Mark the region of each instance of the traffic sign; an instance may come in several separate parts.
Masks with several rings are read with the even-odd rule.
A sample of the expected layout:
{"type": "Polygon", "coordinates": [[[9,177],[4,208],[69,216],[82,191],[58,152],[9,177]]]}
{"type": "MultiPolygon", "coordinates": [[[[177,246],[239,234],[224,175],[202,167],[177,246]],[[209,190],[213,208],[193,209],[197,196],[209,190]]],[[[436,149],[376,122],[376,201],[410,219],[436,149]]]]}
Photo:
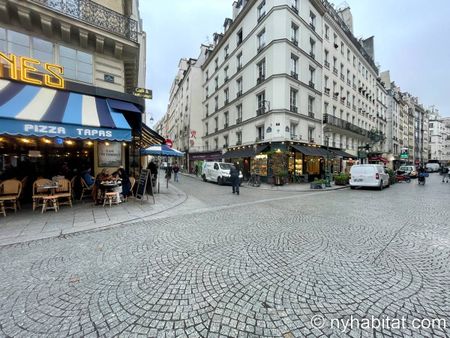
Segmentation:
{"type": "Polygon", "coordinates": [[[173,144],[173,141],[171,139],[167,139],[166,138],[165,143],[169,148],[172,148],[173,144]]]}

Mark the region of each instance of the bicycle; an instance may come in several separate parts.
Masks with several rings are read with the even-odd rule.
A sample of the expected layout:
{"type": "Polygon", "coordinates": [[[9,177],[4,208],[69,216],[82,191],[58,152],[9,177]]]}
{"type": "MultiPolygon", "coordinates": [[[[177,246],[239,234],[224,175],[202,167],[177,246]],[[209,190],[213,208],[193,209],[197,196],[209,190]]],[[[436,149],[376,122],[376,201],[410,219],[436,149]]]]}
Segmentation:
{"type": "Polygon", "coordinates": [[[258,187],[261,185],[260,176],[256,174],[251,174],[251,176],[248,182],[248,184],[249,186],[258,187]]]}

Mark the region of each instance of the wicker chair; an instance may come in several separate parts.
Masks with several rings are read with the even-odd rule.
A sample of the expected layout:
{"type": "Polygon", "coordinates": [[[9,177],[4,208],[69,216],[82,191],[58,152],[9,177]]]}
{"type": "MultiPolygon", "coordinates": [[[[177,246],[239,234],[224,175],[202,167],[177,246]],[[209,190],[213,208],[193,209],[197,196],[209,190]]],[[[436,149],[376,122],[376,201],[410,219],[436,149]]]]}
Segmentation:
{"type": "Polygon", "coordinates": [[[32,194],[33,206],[33,211],[38,207],[42,206],[44,197],[48,196],[48,192],[46,189],[42,189],[40,188],[41,186],[50,185],[52,184],[52,180],[46,179],[40,178],[42,179],[37,179],[33,184],[32,190],[33,196],[32,194]]]}
{"type": "Polygon", "coordinates": [[[57,188],[54,196],[56,197],[59,205],[70,205],[71,208],[72,206],[72,182],[67,179],[60,179],[58,180],[59,188],[57,188]],[[60,199],[66,200],[64,202],[60,202],[60,199]]]}
{"type": "MultiPolygon", "coordinates": [[[[90,186],[89,187],[85,180],[81,177],[80,179],[82,187],[82,191],[80,199],[80,201],[82,201],[84,197],[86,192],[92,193],[92,192],[94,185],[90,186]]],[[[92,196],[90,195],[85,195],[88,196],[92,196]]]]}
{"type": "Polygon", "coordinates": [[[22,190],[22,184],[20,180],[13,179],[3,181],[0,185],[0,191],[3,193],[0,196],[0,201],[2,201],[3,207],[13,209],[16,213],[19,203],[18,201],[22,190]],[[12,206],[7,206],[8,202],[12,206]]]}

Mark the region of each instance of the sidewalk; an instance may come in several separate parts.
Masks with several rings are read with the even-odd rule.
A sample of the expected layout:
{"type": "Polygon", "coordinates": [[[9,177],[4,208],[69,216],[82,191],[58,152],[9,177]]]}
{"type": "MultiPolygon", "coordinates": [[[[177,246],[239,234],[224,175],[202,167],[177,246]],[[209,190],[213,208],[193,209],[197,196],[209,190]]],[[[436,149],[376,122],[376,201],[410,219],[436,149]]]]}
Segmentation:
{"type": "Polygon", "coordinates": [[[15,213],[8,209],[6,218],[0,215],[0,246],[5,245],[52,237],[61,236],[77,232],[114,226],[124,223],[139,221],[145,218],[165,211],[176,207],[184,202],[187,198],[186,194],[169,183],[169,189],[161,185],[160,192],[155,194],[155,205],[151,196],[142,202],[134,199],[130,199],[126,202],[111,207],[107,206],[95,206],[92,202],[88,201],[81,202],[77,201],[72,208],[65,206],[61,207],[57,214],[53,211],[48,211],[42,214],[40,210],[32,211],[31,205],[27,205],[15,213]]]}
{"type": "MultiPolygon", "coordinates": [[[[340,186],[332,184],[332,186],[328,188],[322,189],[310,189],[310,183],[293,183],[285,184],[281,186],[277,186],[265,183],[261,183],[260,187],[256,187],[250,186],[245,182],[243,182],[241,188],[261,189],[266,190],[276,191],[293,192],[319,192],[339,190],[349,188],[346,186],[340,186]]],[[[182,173],[182,175],[194,178],[194,179],[203,180],[200,178],[193,174],[182,173]]]]}

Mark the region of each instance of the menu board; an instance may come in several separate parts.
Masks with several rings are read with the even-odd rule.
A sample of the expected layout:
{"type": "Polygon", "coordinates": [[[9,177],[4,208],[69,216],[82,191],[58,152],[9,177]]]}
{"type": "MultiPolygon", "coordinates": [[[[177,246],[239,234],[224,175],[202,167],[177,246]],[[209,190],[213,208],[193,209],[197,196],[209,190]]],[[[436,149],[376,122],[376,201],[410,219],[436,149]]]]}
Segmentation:
{"type": "Polygon", "coordinates": [[[137,182],[136,199],[138,199],[142,201],[147,194],[147,200],[149,195],[153,197],[153,201],[155,202],[153,191],[153,187],[151,183],[148,186],[148,180],[150,176],[151,178],[151,171],[148,169],[142,169],[137,182]]]}

